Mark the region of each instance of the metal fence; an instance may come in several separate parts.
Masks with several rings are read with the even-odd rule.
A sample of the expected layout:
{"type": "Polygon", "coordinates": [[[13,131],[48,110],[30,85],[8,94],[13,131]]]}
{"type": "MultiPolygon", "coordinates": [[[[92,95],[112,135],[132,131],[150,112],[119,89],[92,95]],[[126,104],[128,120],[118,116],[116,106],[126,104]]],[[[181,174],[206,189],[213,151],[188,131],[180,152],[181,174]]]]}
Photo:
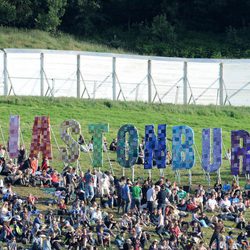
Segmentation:
{"type": "Polygon", "coordinates": [[[50,96],[56,97],[63,96],[94,99],[106,99],[130,101],[142,101],[154,103],[196,104],[235,105],[241,105],[250,106],[250,60],[246,59],[238,60],[192,59],[144,56],[120,54],[98,53],[74,51],[65,51],[26,49],[1,49],[0,54],[0,95],[17,95],[50,96]]]}

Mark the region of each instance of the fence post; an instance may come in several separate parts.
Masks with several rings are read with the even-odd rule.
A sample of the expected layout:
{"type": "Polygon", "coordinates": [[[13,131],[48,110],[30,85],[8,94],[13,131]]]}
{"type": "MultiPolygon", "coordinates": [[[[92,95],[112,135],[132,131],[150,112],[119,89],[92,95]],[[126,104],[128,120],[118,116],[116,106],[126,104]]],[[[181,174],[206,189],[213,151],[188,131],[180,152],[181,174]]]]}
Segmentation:
{"type": "Polygon", "coordinates": [[[44,53],[41,53],[40,56],[40,96],[44,96],[44,53]]]}
{"type": "Polygon", "coordinates": [[[80,55],[77,55],[77,72],[76,70],[77,78],[77,98],[80,98],[81,95],[80,90],[80,83],[81,79],[80,72],[81,72],[80,70],[80,66],[81,60],[80,55]]]}
{"type": "Polygon", "coordinates": [[[219,97],[220,105],[223,105],[224,103],[223,88],[223,63],[220,63],[219,66],[219,97]]]}
{"type": "Polygon", "coordinates": [[[7,61],[7,54],[5,50],[4,53],[4,63],[3,61],[4,65],[4,73],[3,71],[4,75],[4,95],[7,96],[9,91],[8,82],[8,76],[7,61]]]}
{"type": "Polygon", "coordinates": [[[187,91],[188,87],[187,84],[188,86],[187,69],[187,62],[184,62],[183,71],[183,104],[186,104],[184,105],[188,104],[187,91]]]}
{"type": "Polygon", "coordinates": [[[55,79],[54,78],[50,79],[52,80],[52,84],[51,95],[53,97],[55,97],[55,79]]]}
{"type": "Polygon", "coordinates": [[[94,81],[94,85],[93,94],[93,99],[95,99],[96,95],[96,81],[94,81]]]}
{"type": "Polygon", "coordinates": [[[151,103],[152,101],[152,84],[151,69],[151,60],[148,60],[148,73],[147,71],[148,75],[147,73],[148,88],[148,103],[151,103]]]}
{"type": "Polygon", "coordinates": [[[116,57],[113,57],[112,60],[112,83],[113,97],[113,101],[117,100],[116,99],[116,57]]]}

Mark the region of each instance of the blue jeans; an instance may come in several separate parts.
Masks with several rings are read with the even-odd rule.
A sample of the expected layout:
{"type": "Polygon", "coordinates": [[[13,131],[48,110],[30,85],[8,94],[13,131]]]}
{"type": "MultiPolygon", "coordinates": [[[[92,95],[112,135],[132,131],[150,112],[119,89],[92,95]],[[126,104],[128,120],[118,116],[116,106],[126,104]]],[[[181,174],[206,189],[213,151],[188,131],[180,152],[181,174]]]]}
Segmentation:
{"type": "Polygon", "coordinates": [[[206,222],[206,221],[202,219],[200,220],[199,221],[202,227],[209,227],[206,222]]]}
{"type": "Polygon", "coordinates": [[[161,209],[162,211],[162,215],[165,215],[166,205],[167,204],[158,204],[158,209],[161,209]]]}
{"type": "Polygon", "coordinates": [[[122,199],[122,203],[123,213],[127,213],[129,210],[131,205],[131,201],[127,199],[122,199]]]}
{"type": "Polygon", "coordinates": [[[220,235],[217,233],[213,233],[213,234],[210,241],[209,247],[211,248],[212,245],[215,240],[216,242],[216,250],[220,250],[220,235]]]}
{"type": "Polygon", "coordinates": [[[86,185],[85,188],[85,199],[89,200],[90,201],[93,199],[94,195],[94,187],[90,185],[86,185]]]}
{"type": "Polygon", "coordinates": [[[154,208],[154,205],[153,201],[147,201],[147,207],[149,212],[152,213],[154,208]]]}
{"type": "Polygon", "coordinates": [[[141,203],[140,199],[137,199],[133,198],[132,201],[131,207],[133,210],[136,206],[139,212],[140,209],[140,203],[141,203]]]}

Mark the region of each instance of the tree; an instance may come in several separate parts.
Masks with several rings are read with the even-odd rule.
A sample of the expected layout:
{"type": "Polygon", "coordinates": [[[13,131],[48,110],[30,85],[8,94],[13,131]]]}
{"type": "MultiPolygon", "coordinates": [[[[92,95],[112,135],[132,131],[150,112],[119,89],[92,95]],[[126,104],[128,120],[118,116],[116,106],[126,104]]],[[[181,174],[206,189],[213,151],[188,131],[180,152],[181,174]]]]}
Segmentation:
{"type": "Polygon", "coordinates": [[[167,15],[158,15],[160,16],[156,16],[153,20],[151,28],[151,32],[153,37],[153,40],[155,40],[159,42],[164,42],[173,44],[176,40],[176,35],[174,27],[167,21],[166,16],[167,15]]]}
{"type": "Polygon", "coordinates": [[[103,21],[102,17],[102,13],[100,12],[101,8],[101,5],[99,0],[70,0],[72,1],[68,1],[65,14],[63,18],[62,27],[62,29],[67,31],[68,32],[79,35],[87,35],[96,33],[98,31],[98,27],[102,22],[103,21]]]}
{"type": "Polygon", "coordinates": [[[32,21],[33,13],[33,8],[34,8],[33,4],[31,0],[9,0],[10,3],[14,6],[15,6],[15,19],[13,22],[13,26],[18,27],[33,28],[34,26],[32,21]]]}
{"type": "Polygon", "coordinates": [[[15,6],[8,2],[8,1],[3,0],[1,1],[0,2],[0,24],[3,25],[11,25],[15,19],[16,17],[16,11],[15,6]]]}
{"type": "Polygon", "coordinates": [[[35,20],[35,27],[46,31],[55,32],[58,27],[61,23],[61,19],[63,16],[65,12],[65,8],[66,6],[67,0],[47,0],[45,1],[45,5],[39,6],[41,7],[36,19],[35,20]]]}

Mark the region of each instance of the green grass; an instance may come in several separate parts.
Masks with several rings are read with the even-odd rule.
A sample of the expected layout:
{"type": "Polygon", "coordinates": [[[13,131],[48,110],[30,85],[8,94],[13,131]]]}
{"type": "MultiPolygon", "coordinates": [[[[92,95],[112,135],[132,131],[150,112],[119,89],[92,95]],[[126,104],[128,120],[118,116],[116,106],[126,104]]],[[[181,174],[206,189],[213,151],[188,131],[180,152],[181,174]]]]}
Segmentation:
{"type": "MultiPolygon", "coordinates": [[[[185,124],[193,128],[195,133],[195,141],[200,155],[201,153],[201,134],[202,128],[209,127],[221,127],[223,130],[223,137],[225,148],[230,148],[230,134],[231,130],[242,129],[250,131],[250,125],[249,121],[250,113],[250,108],[244,107],[240,107],[192,106],[186,106],[167,104],[148,104],[140,102],[116,102],[105,100],[84,100],[69,98],[51,98],[29,97],[0,97],[0,111],[1,109],[0,123],[5,140],[8,138],[9,114],[19,114],[21,117],[21,128],[27,150],[29,148],[34,117],[35,115],[49,115],[51,118],[51,124],[59,146],[64,145],[59,136],[59,128],[61,123],[66,119],[77,119],[81,124],[83,136],[88,140],[92,137],[88,132],[88,124],[95,123],[109,123],[110,132],[105,134],[109,143],[115,137],[120,126],[127,123],[133,123],[138,129],[140,137],[144,136],[144,127],[147,123],[156,125],[165,123],[168,125],[167,132],[167,137],[171,138],[172,126],[185,124]]],[[[55,208],[44,205],[41,201],[50,197],[38,188],[19,187],[15,187],[15,191],[20,195],[24,197],[31,193],[37,195],[40,199],[37,207],[43,211],[55,208]]],[[[195,186],[201,183],[207,186],[208,184],[204,177],[198,157],[196,155],[196,164],[192,171],[192,177],[193,185],[195,186]]],[[[50,164],[59,170],[63,169],[54,138],[52,137],[54,159],[50,164]]],[[[224,160],[221,170],[221,174],[222,180],[232,180],[229,163],[224,160]]],[[[82,169],[84,171],[91,166],[89,155],[82,152],[79,162],[82,169]]],[[[116,176],[121,176],[122,170],[120,166],[115,162],[117,154],[109,153],[116,176]]],[[[149,175],[144,171],[142,166],[135,166],[135,178],[145,178],[149,175]]],[[[208,243],[212,233],[211,228],[203,228],[205,242],[208,243]]],[[[188,184],[188,175],[187,171],[181,171],[181,184],[188,184]]],[[[165,176],[174,181],[174,174],[169,166],[165,171],[165,176]]],[[[109,169],[109,162],[106,154],[104,154],[104,164],[103,169],[109,169]]],[[[225,222],[227,232],[236,224],[231,222],[225,222]]],[[[157,238],[153,227],[149,229],[152,239],[157,238]]],[[[159,171],[154,168],[153,173],[154,180],[159,177],[159,171]]],[[[131,177],[131,170],[126,169],[126,175],[131,177]]],[[[212,174],[212,185],[216,178],[216,174],[212,174]]],[[[248,220],[250,216],[249,210],[244,216],[248,220]]],[[[241,176],[241,184],[245,184],[245,178],[241,176]]],[[[4,141],[0,133],[0,143],[4,143],[4,141]]],[[[191,214],[186,220],[191,221],[191,214]]],[[[236,235],[240,231],[234,230],[236,235]]],[[[171,142],[167,145],[171,148],[171,142]]],[[[114,218],[118,219],[117,214],[114,218]]],[[[210,212],[208,215],[213,216],[210,212]]]]}
{"type": "MultiPolygon", "coordinates": [[[[230,136],[231,130],[235,130],[242,129],[250,131],[249,117],[250,115],[250,108],[244,107],[239,107],[193,106],[186,106],[167,104],[148,104],[140,102],[115,102],[107,100],[100,100],[96,101],[90,100],[83,100],[68,98],[56,98],[24,97],[0,97],[1,112],[0,123],[6,140],[8,136],[9,114],[19,114],[21,117],[21,129],[26,147],[28,150],[31,140],[31,135],[34,118],[37,115],[50,115],[52,128],[59,146],[65,146],[60,138],[59,133],[60,124],[66,119],[77,119],[81,125],[83,136],[89,141],[92,135],[88,131],[88,125],[92,123],[109,123],[109,133],[104,134],[108,142],[117,136],[119,127],[127,123],[133,123],[138,129],[140,138],[144,137],[144,129],[146,124],[167,124],[167,137],[171,139],[173,126],[178,125],[187,125],[193,128],[195,135],[195,142],[198,149],[199,155],[201,155],[201,136],[202,128],[208,128],[221,127],[223,131],[223,141],[226,149],[230,147],[230,136]]],[[[198,155],[196,155],[196,165],[192,170],[193,184],[201,183],[207,185],[200,164],[198,155]]],[[[62,168],[59,152],[56,146],[54,137],[52,135],[53,153],[54,157],[51,164],[59,170],[62,168]]],[[[224,160],[221,170],[222,180],[231,180],[229,161],[224,160]]],[[[85,170],[91,166],[91,161],[89,155],[85,153],[81,153],[79,162],[82,169],[85,170]]],[[[122,174],[122,169],[116,162],[116,153],[110,153],[110,156],[114,170],[118,176],[122,174]]],[[[135,177],[147,177],[148,173],[143,170],[143,166],[135,166],[135,177]]],[[[187,171],[181,171],[181,179],[183,184],[187,183],[188,179],[188,175],[187,171]]],[[[175,175],[169,166],[165,171],[165,175],[173,179],[175,175]]],[[[103,169],[109,169],[108,156],[104,153],[104,164],[103,169]]],[[[153,168],[153,174],[155,178],[159,176],[159,171],[153,168]]],[[[126,174],[131,175],[131,170],[126,168],[126,174]]],[[[212,181],[215,181],[216,174],[212,174],[212,181]]],[[[168,146],[171,151],[171,142],[168,142],[168,146]]],[[[0,136],[0,141],[4,141],[0,136]]],[[[243,183],[245,178],[242,178],[243,183]]]]}
{"type": "Polygon", "coordinates": [[[50,34],[50,33],[38,30],[28,30],[13,28],[4,27],[0,27],[0,48],[14,48],[43,49],[66,50],[88,51],[101,52],[126,53],[121,49],[114,49],[96,42],[88,41],[81,41],[73,36],[67,34],[61,33],[54,35],[50,34]]]}

